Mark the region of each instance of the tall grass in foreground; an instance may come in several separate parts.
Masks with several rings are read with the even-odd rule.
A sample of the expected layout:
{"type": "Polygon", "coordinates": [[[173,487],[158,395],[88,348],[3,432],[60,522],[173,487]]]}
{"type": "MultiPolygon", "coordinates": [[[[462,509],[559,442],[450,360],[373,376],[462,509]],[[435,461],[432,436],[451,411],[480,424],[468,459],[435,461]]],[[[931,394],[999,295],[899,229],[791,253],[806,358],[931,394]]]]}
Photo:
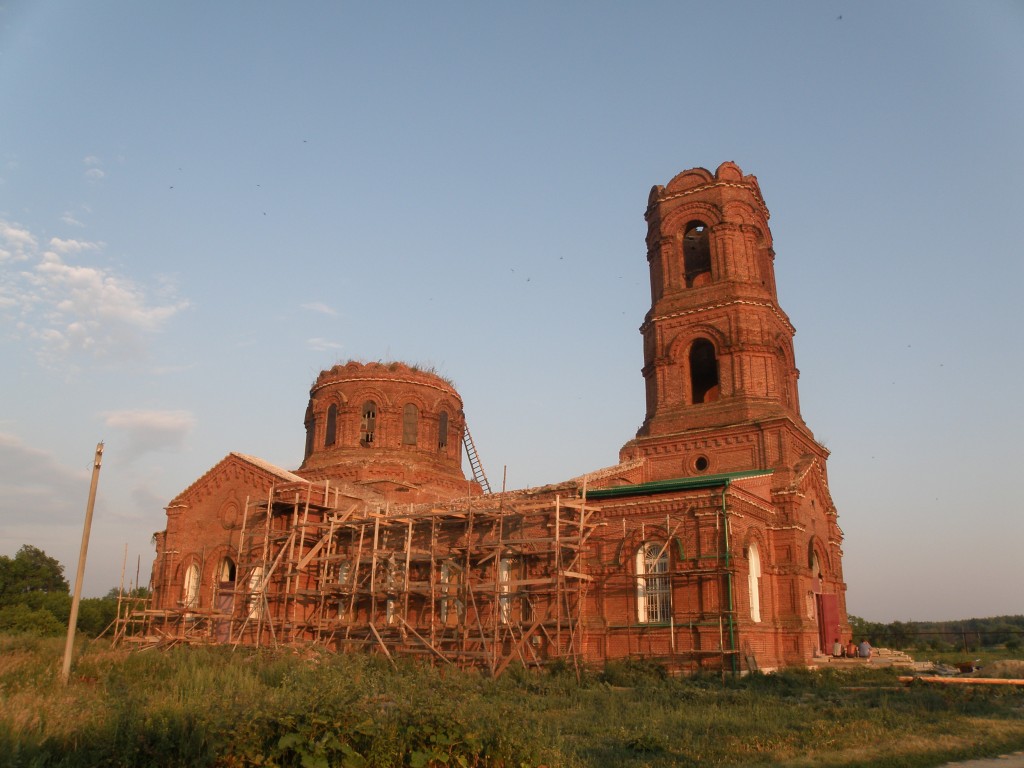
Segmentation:
{"type": "Polygon", "coordinates": [[[19,766],[490,766],[748,766],[752,765],[929,766],[947,759],[1024,747],[1024,694],[1016,689],[901,687],[886,670],[816,673],[800,671],[738,679],[668,677],[649,664],[619,664],[578,679],[564,668],[538,674],[513,669],[500,679],[403,662],[394,670],[379,656],[327,654],[318,650],[266,652],[205,648],[128,653],[95,643],[78,657],[70,687],[59,685],[60,640],[0,638],[0,764],[19,766]]]}

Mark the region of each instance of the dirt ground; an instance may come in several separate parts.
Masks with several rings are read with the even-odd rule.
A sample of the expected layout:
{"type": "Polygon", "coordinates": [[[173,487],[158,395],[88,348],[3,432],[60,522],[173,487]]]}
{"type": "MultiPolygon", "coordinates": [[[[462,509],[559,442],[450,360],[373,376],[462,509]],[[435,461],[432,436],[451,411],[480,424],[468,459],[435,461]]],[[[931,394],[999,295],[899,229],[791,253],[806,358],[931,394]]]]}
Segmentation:
{"type": "Polygon", "coordinates": [[[1024,750],[1006,754],[993,758],[979,759],[946,764],[940,768],[1024,768],[1024,750]]]}

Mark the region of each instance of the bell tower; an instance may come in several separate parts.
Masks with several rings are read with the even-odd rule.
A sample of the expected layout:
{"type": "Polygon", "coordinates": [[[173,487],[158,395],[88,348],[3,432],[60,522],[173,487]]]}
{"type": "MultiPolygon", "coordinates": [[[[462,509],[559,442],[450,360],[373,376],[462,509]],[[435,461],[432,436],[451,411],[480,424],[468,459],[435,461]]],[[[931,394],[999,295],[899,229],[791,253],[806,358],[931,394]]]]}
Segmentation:
{"type": "Polygon", "coordinates": [[[717,472],[792,467],[809,453],[825,458],[828,452],[815,441],[800,414],[793,345],[794,327],[779,305],[775,286],[773,241],[768,225],[769,213],[754,175],[745,175],[735,163],[725,161],[713,174],[702,168],[690,169],[651,191],[645,217],[648,223],[647,245],[652,305],[640,329],[643,336],[647,415],[634,440],[623,447],[622,459],[646,457],[648,480],[717,472]]]}

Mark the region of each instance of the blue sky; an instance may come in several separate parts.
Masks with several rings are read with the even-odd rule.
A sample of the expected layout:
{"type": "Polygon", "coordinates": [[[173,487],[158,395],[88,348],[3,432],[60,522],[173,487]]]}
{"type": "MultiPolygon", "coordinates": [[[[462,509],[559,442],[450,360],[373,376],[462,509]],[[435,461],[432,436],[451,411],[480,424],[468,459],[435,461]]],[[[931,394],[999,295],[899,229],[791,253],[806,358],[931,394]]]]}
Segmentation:
{"type": "Polygon", "coordinates": [[[780,301],[794,323],[803,416],[831,452],[829,479],[844,533],[849,610],[872,620],[937,619],[1024,613],[1022,501],[1013,480],[1022,461],[1021,212],[1024,208],[1024,5],[1015,2],[427,3],[0,2],[0,555],[35,543],[74,571],[94,444],[106,446],[86,581],[86,593],[100,594],[118,583],[127,545],[130,578],[139,560],[145,582],[165,503],[231,450],[254,454],[292,470],[301,462],[307,392],[319,370],[348,359],[398,359],[434,366],[459,387],[478,450],[494,485],[507,466],[509,487],[540,486],[611,464],[644,417],[640,324],[650,301],[642,218],[649,190],[687,168],[733,161],[758,178],[771,213],[780,301]]]}

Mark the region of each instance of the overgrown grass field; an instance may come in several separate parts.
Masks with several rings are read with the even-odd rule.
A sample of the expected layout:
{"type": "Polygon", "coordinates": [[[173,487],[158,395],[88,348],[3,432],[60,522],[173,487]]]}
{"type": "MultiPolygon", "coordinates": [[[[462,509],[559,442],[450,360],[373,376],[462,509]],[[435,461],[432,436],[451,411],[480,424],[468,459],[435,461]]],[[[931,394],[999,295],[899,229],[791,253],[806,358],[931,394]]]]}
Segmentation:
{"type": "Polygon", "coordinates": [[[512,766],[934,766],[947,760],[1024,748],[1024,691],[1009,686],[937,687],[921,684],[902,686],[888,670],[796,671],[739,678],[671,678],[653,665],[621,664],[581,675],[559,668],[542,674],[512,670],[498,679],[410,662],[393,667],[379,656],[330,654],[318,650],[262,652],[216,648],[179,648],[167,652],[111,650],[102,640],[80,648],[69,687],[59,684],[62,644],[59,638],[0,637],[0,764],[14,766],[512,766]]]}

